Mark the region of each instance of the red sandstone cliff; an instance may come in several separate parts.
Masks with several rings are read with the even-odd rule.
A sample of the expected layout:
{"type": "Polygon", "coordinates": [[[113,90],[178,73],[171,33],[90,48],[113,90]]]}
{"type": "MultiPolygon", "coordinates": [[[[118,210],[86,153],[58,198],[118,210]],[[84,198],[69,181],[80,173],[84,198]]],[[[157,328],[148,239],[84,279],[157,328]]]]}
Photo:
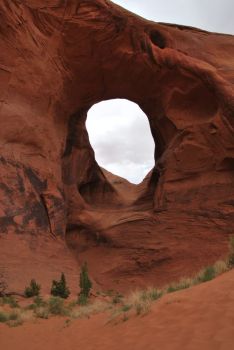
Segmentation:
{"type": "Polygon", "coordinates": [[[217,34],[183,26],[153,23],[137,16],[106,0],[47,0],[44,5],[38,0],[16,1],[2,0],[0,4],[0,110],[1,119],[0,140],[1,163],[0,174],[0,247],[1,267],[7,270],[10,288],[20,288],[31,277],[43,278],[48,285],[55,268],[76,275],[76,262],[71,251],[79,261],[88,260],[92,275],[96,282],[105,287],[114,286],[161,283],[193,271],[225,254],[227,237],[234,231],[234,42],[233,36],[217,34]],[[85,126],[87,112],[93,104],[110,98],[124,98],[136,102],[147,115],[156,145],[155,167],[145,181],[136,188],[126,184],[125,196],[129,190],[128,201],[96,163],[85,126]]]}

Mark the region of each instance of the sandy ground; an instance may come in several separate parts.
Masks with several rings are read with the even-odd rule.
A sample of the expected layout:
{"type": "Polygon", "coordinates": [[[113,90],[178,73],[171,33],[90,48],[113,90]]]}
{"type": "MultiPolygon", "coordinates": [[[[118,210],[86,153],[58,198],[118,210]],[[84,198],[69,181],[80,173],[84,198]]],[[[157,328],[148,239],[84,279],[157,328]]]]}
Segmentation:
{"type": "Polygon", "coordinates": [[[214,280],[192,288],[167,295],[154,304],[149,314],[142,316],[133,316],[125,322],[121,321],[116,324],[108,321],[108,314],[100,314],[84,320],[74,320],[67,326],[65,322],[66,318],[54,317],[47,320],[38,320],[34,323],[26,323],[21,326],[13,328],[0,324],[0,348],[6,350],[55,350],[76,350],[80,349],[85,350],[141,350],[145,349],[150,350],[230,350],[234,348],[234,270],[220,276],[214,280]]]}

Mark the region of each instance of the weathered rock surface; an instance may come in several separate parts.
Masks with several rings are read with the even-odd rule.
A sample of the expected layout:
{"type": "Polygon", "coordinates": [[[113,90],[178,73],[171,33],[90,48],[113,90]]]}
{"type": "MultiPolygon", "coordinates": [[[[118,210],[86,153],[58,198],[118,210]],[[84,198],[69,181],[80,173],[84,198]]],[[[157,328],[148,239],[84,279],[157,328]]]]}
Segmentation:
{"type": "Polygon", "coordinates": [[[17,271],[26,270],[20,282],[10,277],[12,288],[21,288],[31,276],[32,268],[43,254],[44,266],[40,265],[45,283],[49,283],[51,275],[47,270],[51,254],[56,257],[56,268],[62,271],[64,265],[60,247],[64,245],[67,266],[74,272],[77,268],[76,261],[88,260],[93,279],[104,288],[119,288],[152,283],[163,283],[194,271],[203,265],[212,262],[226,253],[228,235],[234,232],[234,36],[206,32],[198,29],[175,25],[153,23],[137,16],[106,0],[47,0],[43,6],[40,0],[20,1],[1,0],[0,7],[0,111],[1,118],[0,141],[1,164],[0,173],[0,245],[1,267],[6,268],[9,276],[17,271]],[[87,112],[94,103],[113,98],[125,98],[137,103],[147,115],[156,145],[155,168],[138,187],[109,175],[96,164],[85,126],[87,112]],[[18,247],[17,256],[10,262],[13,247],[18,247]],[[21,246],[18,242],[24,240],[24,260],[21,259],[21,246]],[[43,242],[47,248],[43,249],[39,242],[43,242]],[[66,250],[65,241],[71,252],[66,250]]]}

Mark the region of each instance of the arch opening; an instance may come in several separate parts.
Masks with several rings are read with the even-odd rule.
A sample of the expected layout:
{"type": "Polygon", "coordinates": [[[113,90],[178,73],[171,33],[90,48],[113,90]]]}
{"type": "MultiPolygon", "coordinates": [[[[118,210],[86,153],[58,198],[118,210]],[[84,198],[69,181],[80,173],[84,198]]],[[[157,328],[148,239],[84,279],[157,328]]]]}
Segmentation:
{"type": "Polygon", "coordinates": [[[112,173],[129,181],[130,183],[137,184],[141,183],[145,177],[152,169],[155,163],[154,154],[155,156],[155,147],[154,140],[152,135],[147,117],[137,104],[125,99],[115,99],[100,102],[92,106],[88,112],[86,126],[89,136],[90,143],[95,153],[95,158],[99,166],[112,173]]]}

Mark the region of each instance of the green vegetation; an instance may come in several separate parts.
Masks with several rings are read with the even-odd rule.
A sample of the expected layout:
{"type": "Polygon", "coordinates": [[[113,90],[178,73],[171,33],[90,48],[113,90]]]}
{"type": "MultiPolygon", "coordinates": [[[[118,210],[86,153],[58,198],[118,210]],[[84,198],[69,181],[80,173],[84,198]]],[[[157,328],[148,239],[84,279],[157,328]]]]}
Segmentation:
{"type": "Polygon", "coordinates": [[[7,289],[7,285],[3,271],[0,271],[0,297],[3,297],[4,296],[7,289]]]}
{"type": "Polygon", "coordinates": [[[4,305],[7,304],[12,308],[17,308],[19,307],[18,303],[14,297],[12,296],[2,296],[4,297],[0,298],[0,305],[4,305]]]}
{"type": "Polygon", "coordinates": [[[50,312],[53,315],[65,315],[66,313],[66,311],[64,305],[64,300],[62,298],[58,297],[51,297],[49,300],[48,305],[49,314],[50,312]]]}
{"type": "Polygon", "coordinates": [[[121,309],[123,312],[128,312],[132,307],[132,305],[126,304],[124,304],[121,309]]]}
{"type": "Polygon", "coordinates": [[[49,311],[47,307],[39,307],[35,309],[35,313],[34,313],[37,318],[48,319],[49,317],[49,311]]]}
{"type": "Polygon", "coordinates": [[[77,303],[81,306],[83,306],[87,305],[88,301],[88,298],[83,294],[79,294],[77,303]]]}
{"type": "Polygon", "coordinates": [[[111,310],[113,307],[113,305],[109,302],[102,301],[98,300],[97,300],[92,303],[87,304],[83,306],[79,306],[70,312],[70,317],[75,318],[73,319],[80,318],[88,318],[92,315],[107,311],[107,310],[111,310]]]}
{"type": "Polygon", "coordinates": [[[37,296],[32,300],[34,301],[34,305],[37,307],[43,307],[47,305],[47,303],[43,300],[41,296],[37,296]]]}
{"type": "Polygon", "coordinates": [[[8,321],[8,314],[4,312],[0,311],[0,323],[4,323],[8,321]]]}
{"type": "Polygon", "coordinates": [[[217,261],[214,265],[208,266],[203,269],[197,274],[189,278],[181,278],[178,282],[172,283],[162,289],[157,289],[152,287],[142,290],[132,292],[129,296],[125,297],[113,290],[96,293],[101,297],[90,303],[88,303],[92,286],[88,273],[87,262],[82,267],[80,277],[80,291],[78,300],[69,301],[64,300],[69,296],[70,292],[66,284],[65,276],[62,272],[60,281],[53,281],[51,291],[52,297],[45,301],[39,294],[40,290],[40,286],[32,279],[29,287],[25,288],[25,296],[28,297],[34,296],[33,303],[25,307],[20,307],[16,299],[12,296],[4,296],[0,297],[0,322],[13,327],[20,325],[25,321],[37,318],[47,319],[51,316],[56,315],[67,316],[65,327],[69,326],[73,319],[87,317],[94,314],[107,311],[112,311],[112,317],[110,318],[122,322],[127,321],[132,314],[141,315],[145,315],[150,311],[152,303],[168,293],[172,293],[181,290],[209,281],[234,267],[234,237],[230,237],[230,250],[227,261],[217,261]],[[15,309],[9,312],[9,308],[4,306],[7,305],[15,309]]]}
{"type": "Polygon", "coordinates": [[[92,287],[92,283],[90,279],[89,279],[87,263],[86,262],[82,265],[81,269],[80,278],[80,282],[79,287],[80,285],[80,291],[78,299],[78,304],[81,305],[85,305],[87,304],[90,293],[90,291],[92,287]]]}
{"type": "Polygon", "coordinates": [[[29,286],[25,288],[25,289],[24,293],[25,297],[29,298],[34,296],[38,296],[40,292],[41,286],[34,280],[36,279],[32,279],[29,286]]]}
{"type": "Polygon", "coordinates": [[[65,276],[63,272],[59,281],[53,280],[52,283],[51,291],[51,295],[63,298],[65,299],[69,297],[70,293],[70,291],[68,287],[67,286],[65,276]]]}
{"type": "Polygon", "coordinates": [[[15,320],[14,321],[18,319],[19,318],[19,314],[15,312],[11,312],[13,313],[10,313],[8,317],[10,321],[11,320],[15,320]]]}
{"type": "Polygon", "coordinates": [[[117,293],[116,294],[112,299],[112,303],[114,304],[118,304],[122,302],[122,300],[123,296],[121,294],[117,293]]]}
{"type": "Polygon", "coordinates": [[[15,327],[22,324],[23,322],[21,318],[19,313],[15,312],[8,313],[6,312],[0,311],[0,323],[5,323],[9,326],[11,327],[15,327]]]}
{"type": "Polygon", "coordinates": [[[228,264],[230,268],[233,268],[234,266],[234,235],[230,237],[229,245],[229,249],[228,264]]]}
{"type": "Polygon", "coordinates": [[[198,276],[198,282],[206,282],[212,280],[215,276],[216,278],[216,274],[214,266],[209,266],[207,267],[203,270],[201,272],[198,276]]]}

